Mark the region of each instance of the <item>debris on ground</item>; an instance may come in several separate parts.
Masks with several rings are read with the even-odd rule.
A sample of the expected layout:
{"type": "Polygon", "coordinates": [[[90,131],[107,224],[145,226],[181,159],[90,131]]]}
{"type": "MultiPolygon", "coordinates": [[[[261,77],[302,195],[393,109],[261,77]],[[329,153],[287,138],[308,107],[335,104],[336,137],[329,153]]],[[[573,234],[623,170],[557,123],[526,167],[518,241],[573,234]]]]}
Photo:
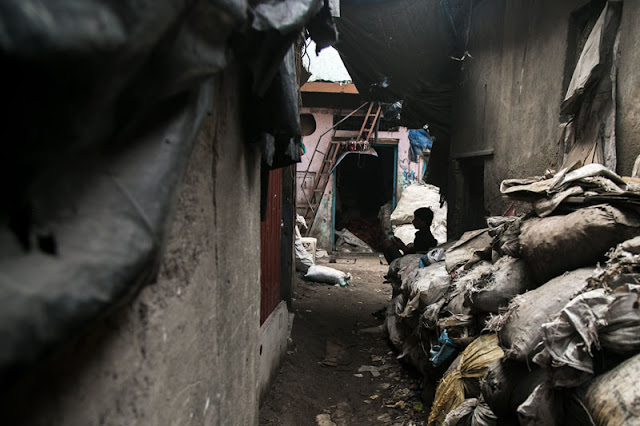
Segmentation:
{"type": "MultiPolygon", "coordinates": [[[[617,424],[624,424],[637,414],[634,405],[638,397],[640,333],[640,185],[633,179],[621,177],[599,164],[590,164],[583,167],[574,166],[539,177],[507,180],[502,183],[501,192],[515,201],[529,201],[533,207],[527,215],[492,217],[487,220],[488,228],[467,232],[447,249],[444,260],[420,267],[420,255],[408,255],[393,261],[386,277],[393,287],[393,298],[386,310],[385,328],[399,358],[414,366],[424,378],[421,387],[422,409],[429,414],[428,425],[485,424],[567,424],[567,420],[588,419],[604,425],[606,416],[615,416],[617,424]]],[[[403,398],[385,402],[386,407],[405,407],[403,398]]]]}
{"type": "Polygon", "coordinates": [[[373,253],[373,249],[365,242],[361,239],[356,236],[351,232],[347,229],[343,229],[339,231],[335,230],[336,240],[336,250],[340,252],[373,253]]]}
{"type": "Polygon", "coordinates": [[[331,339],[327,339],[326,344],[325,356],[321,364],[325,366],[331,367],[335,367],[339,365],[348,365],[352,363],[352,358],[348,350],[347,346],[343,344],[331,339]]]}
{"type": "Polygon", "coordinates": [[[358,370],[359,373],[368,372],[370,372],[373,377],[378,377],[380,376],[380,372],[389,368],[389,367],[385,365],[379,366],[368,366],[362,365],[358,370]]]}

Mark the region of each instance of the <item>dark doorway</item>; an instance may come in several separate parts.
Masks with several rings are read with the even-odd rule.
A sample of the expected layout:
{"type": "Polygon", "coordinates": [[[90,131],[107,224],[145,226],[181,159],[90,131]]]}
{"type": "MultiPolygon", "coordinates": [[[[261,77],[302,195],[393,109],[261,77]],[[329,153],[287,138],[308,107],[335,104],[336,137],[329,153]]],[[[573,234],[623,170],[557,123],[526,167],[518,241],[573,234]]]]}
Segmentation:
{"type": "Polygon", "coordinates": [[[335,210],[335,230],[347,229],[372,247],[375,251],[381,251],[385,235],[378,217],[381,207],[392,200],[395,186],[395,157],[396,145],[375,145],[378,157],[370,155],[350,154],[345,157],[336,169],[335,210]]]}
{"type": "Polygon", "coordinates": [[[458,159],[458,170],[459,174],[457,178],[458,182],[461,187],[458,193],[460,198],[458,209],[460,219],[461,232],[478,229],[486,227],[486,222],[484,204],[484,158],[477,158],[458,159]]]}

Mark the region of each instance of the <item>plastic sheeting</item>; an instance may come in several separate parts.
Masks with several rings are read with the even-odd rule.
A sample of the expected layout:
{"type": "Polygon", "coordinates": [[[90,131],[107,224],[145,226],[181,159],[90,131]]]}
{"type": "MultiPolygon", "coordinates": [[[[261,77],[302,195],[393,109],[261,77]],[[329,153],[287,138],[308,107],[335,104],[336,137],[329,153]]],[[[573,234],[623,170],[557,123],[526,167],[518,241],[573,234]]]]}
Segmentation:
{"type": "Polygon", "coordinates": [[[57,343],[77,332],[115,303],[154,279],[178,187],[201,123],[217,100],[210,79],[232,60],[241,65],[244,103],[253,107],[246,116],[247,139],[261,142],[267,167],[278,167],[298,161],[300,136],[294,58],[291,46],[305,24],[320,45],[327,45],[336,34],[327,7],[321,0],[286,0],[275,3],[267,1],[218,0],[174,1],[8,0],[0,3],[3,100],[12,107],[4,112],[1,130],[6,149],[0,161],[0,179],[4,196],[0,210],[0,299],[4,307],[0,312],[0,384],[7,385],[57,343]]]}
{"type": "Polygon", "coordinates": [[[561,141],[561,146],[564,152],[564,164],[569,164],[577,160],[586,163],[603,163],[615,171],[617,162],[616,153],[616,112],[618,59],[619,53],[619,25],[621,20],[623,1],[608,1],[590,33],[576,65],[571,81],[561,108],[561,114],[571,116],[571,120],[565,125],[561,141]]]}
{"type": "Polygon", "coordinates": [[[433,141],[427,130],[423,129],[410,129],[408,135],[410,143],[409,157],[410,161],[414,162],[418,162],[419,158],[422,156],[424,151],[432,149],[433,141]]]}
{"type": "Polygon", "coordinates": [[[452,60],[451,56],[461,57],[459,45],[462,29],[466,28],[465,14],[468,10],[467,2],[455,0],[444,2],[437,0],[418,1],[414,0],[366,2],[342,1],[341,16],[337,23],[341,42],[336,46],[348,71],[362,96],[386,102],[403,101],[401,123],[411,128],[420,128],[426,123],[436,130],[448,133],[451,117],[451,101],[459,62],[452,60]]]}

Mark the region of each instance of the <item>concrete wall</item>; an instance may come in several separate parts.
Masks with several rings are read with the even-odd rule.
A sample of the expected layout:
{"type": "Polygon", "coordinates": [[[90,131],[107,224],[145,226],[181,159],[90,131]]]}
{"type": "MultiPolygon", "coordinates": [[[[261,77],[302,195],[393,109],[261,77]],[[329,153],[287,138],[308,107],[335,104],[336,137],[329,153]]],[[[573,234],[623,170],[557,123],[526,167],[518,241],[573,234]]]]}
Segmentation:
{"type": "MultiPolygon", "coordinates": [[[[337,115],[339,111],[323,108],[302,108],[301,113],[308,113],[313,115],[316,121],[316,129],[313,134],[304,137],[303,139],[307,152],[302,158],[302,162],[297,165],[297,189],[296,202],[298,206],[306,205],[305,191],[310,198],[310,191],[313,185],[316,174],[322,165],[323,155],[318,152],[314,157],[308,173],[304,179],[305,171],[309,166],[314,149],[319,145],[319,151],[325,152],[333,135],[333,131],[329,132],[319,140],[320,136],[333,126],[333,115],[337,115]]],[[[408,137],[408,128],[401,127],[395,132],[379,131],[379,139],[398,139],[398,153],[396,199],[399,199],[404,188],[411,184],[421,182],[424,165],[423,158],[417,163],[410,162],[408,154],[410,145],[408,137]]],[[[319,248],[331,249],[331,233],[333,209],[333,176],[331,176],[326,188],[310,235],[317,238],[319,248]]],[[[335,136],[342,137],[356,137],[358,132],[338,131],[335,136]]],[[[345,115],[352,111],[341,111],[345,115]]],[[[394,176],[389,176],[390,180],[394,176]]]]}
{"type": "Polygon", "coordinates": [[[259,319],[260,284],[259,279],[259,157],[243,141],[240,126],[240,106],[237,99],[238,83],[233,69],[216,79],[215,109],[201,131],[183,184],[167,250],[157,283],[144,288],[136,298],[96,326],[90,333],[69,345],[49,363],[29,386],[32,390],[21,409],[29,418],[23,424],[72,426],[101,425],[212,425],[223,424],[246,425],[257,424],[258,409],[259,319]]]}
{"type": "MultiPolygon", "coordinates": [[[[558,2],[553,0],[518,2],[498,0],[474,5],[468,49],[473,58],[465,61],[456,101],[454,123],[452,131],[451,157],[487,150],[493,150],[493,156],[484,157],[484,204],[487,211],[479,213],[500,214],[510,204],[499,194],[499,185],[502,179],[540,175],[548,168],[558,168],[559,151],[558,142],[560,136],[559,107],[565,91],[565,68],[568,51],[569,24],[572,12],[587,2],[579,0],[558,2]]],[[[629,175],[636,156],[640,153],[640,104],[636,101],[640,95],[640,78],[637,71],[640,64],[640,32],[637,25],[640,7],[638,2],[626,1],[623,10],[617,130],[618,172],[629,175]]],[[[450,193],[457,191],[455,177],[450,175],[450,193]]],[[[450,212],[455,212],[456,206],[451,204],[450,212]]],[[[453,171],[457,168],[453,164],[449,171],[453,171]]],[[[452,220],[452,227],[460,226],[452,220]]]]}
{"type": "Polygon", "coordinates": [[[259,375],[259,399],[262,404],[277,373],[281,363],[285,356],[287,351],[287,347],[294,314],[290,314],[287,308],[287,303],[283,300],[269,316],[260,328],[260,341],[259,352],[260,356],[259,375]]]}
{"type": "Polygon", "coordinates": [[[616,132],[618,137],[617,152],[618,161],[617,172],[623,175],[631,175],[635,159],[640,155],[640,34],[640,1],[628,0],[624,3],[621,24],[620,52],[621,52],[618,75],[618,103],[616,132]]]}

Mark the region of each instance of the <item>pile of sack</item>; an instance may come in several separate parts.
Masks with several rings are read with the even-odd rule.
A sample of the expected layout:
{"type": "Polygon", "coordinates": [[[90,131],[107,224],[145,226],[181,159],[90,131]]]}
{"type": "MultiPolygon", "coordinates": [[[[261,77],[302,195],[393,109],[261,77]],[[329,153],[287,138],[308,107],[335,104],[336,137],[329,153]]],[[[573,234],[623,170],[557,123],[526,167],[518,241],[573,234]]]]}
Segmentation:
{"type": "Polygon", "coordinates": [[[407,255],[391,263],[388,276],[394,290],[394,297],[387,311],[386,327],[391,341],[404,359],[414,365],[424,376],[423,398],[430,407],[429,425],[559,424],[629,424],[640,416],[640,219],[640,186],[637,180],[621,177],[599,165],[589,165],[581,168],[572,167],[543,177],[502,183],[502,191],[508,196],[533,202],[533,211],[525,216],[492,217],[487,220],[488,228],[467,233],[447,247],[444,261],[424,265],[422,255],[407,255]]]}

